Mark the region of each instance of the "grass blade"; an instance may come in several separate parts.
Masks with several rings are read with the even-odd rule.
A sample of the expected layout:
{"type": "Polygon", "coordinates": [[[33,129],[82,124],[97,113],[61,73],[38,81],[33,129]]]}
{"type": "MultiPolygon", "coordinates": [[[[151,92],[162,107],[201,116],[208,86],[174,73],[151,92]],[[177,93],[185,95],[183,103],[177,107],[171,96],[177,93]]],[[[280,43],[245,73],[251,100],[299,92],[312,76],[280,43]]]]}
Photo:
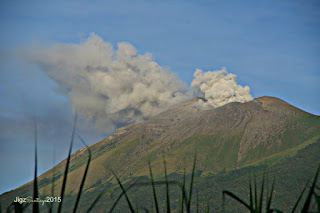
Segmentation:
{"type": "MultiPolygon", "coordinates": [[[[118,203],[124,194],[124,192],[123,190],[121,194],[120,194],[115,202],[111,208],[109,212],[110,213],[112,213],[118,203]]],[[[130,188],[136,185],[134,184],[133,184],[129,186],[125,192],[128,191],[130,190],[128,189],[132,189],[130,188]]],[[[150,184],[149,182],[148,184],[150,184]]]]}
{"type": "MultiPolygon", "coordinates": [[[[150,186],[151,182],[137,182],[132,184],[125,190],[128,191],[133,187],[136,186],[150,186]]],[[[113,205],[109,212],[112,213],[117,204],[124,194],[124,192],[122,192],[118,197],[114,204],[113,205]]],[[[154,185],[166,185],[167,183],[166,181],[154,181],[154,185]]],[[[172,184],[180,186],[179,185],[179,183],[175,181],[169,181],[168,180],[168,184],[172,184]]],[[[152,207],[151,212],[153,212],[153,201],[152,203],[152,207]]]]}
{"type": "Polygon", "coordinates": [[[309,183],[309,181],[308,181],[304,188],[303,189],[303,190],[300,194],[297,201],[296,202],[293,209],[292,208],[292,213],[294,213],[296,209],[297,208],[300,201],[309,183]]]}
{"type": "Polygon", "coordinates": [[[263,200],[264,188],[265,174],[263,174],[263,176],[261,186],[260,198],[258,206],[258,210],[256,211],[261,212],[262,212],[262,204],[263,200]]]}
{"type": "Polygon", "coordinates": [[[86,212],[87,213],[89,213],[94,207],[99,200],[102,196],[104,193],[105,192],[101,192],[94,201],[91,205],[86,212]]]}
{"type": "Polygon", "coordinates": [[[283,211],[276,209],[270,209],[269,213],[270,212],[273,213],[271,212],[283,213],[283,211]]]}
{"type": "Polygon", "coordinates": [[[273,182],[271,188],[270,194],[268,198],[267,199],[266,209],[266,213],[270,212],[271,205],[273,194],[274,187],[275,183],[275,179],[274,177],[273,182]]]}
{"type": "MultiPolygon", "coordinates": [[[[35,145],[34,150],[35,148],[35,163],[34,176],[33,193],[33,199],[39,198],[38,191],[37,173],[37,141],[37,121],[35,117],[34,121],[34,125],[35,145]]],[[[39,203],[37,202],[33,202],[33,211],[34,213],[38,213],[39,211],[39,203]]]]}
{"type": "Polygon", "coordinates": [[[249,178],[249,190],[250,196],[249,194],[250,198],[250,208],[253,208],[253,194],[252,189],[251,176],[249,178]]]}
{"type": "Polygon", "coordinates": [[[18,203],[14,203],[14,205],[15,213],[22,213],[23,211],[23,205],[22,205],[18,203]]]}
{"type": "Polygon", "coordinates": [[[171,213],[170,204],[170,196],[168,179],[167,175],[167,171],[165,157],[164,160],[164,166],[165,174],[166,190],[166,203],[167,213],[171,213]]]}
{"type": "Polygon", "coordinates": [[[187,212],[190,212],[191,205],[192,195],[193,186],[194,178],[195,171],[196,161],[196,153],[195,155],[193,165],[191,177],[190,187],[189,192],[188,203],[187,208],[187,212]]]}
{"type": "Polygon", "coordinates": [[[309,207],[310,207],[312,195],[314,191],[314,189],[316,185],[316,183],[319,173],[320,166],[319,166],[315,175],[314,180],[310,189],[306,200],[303,207],[301,212],[308,212],[309,207]]]}
{"type": "Polygon", "coordinates": [[[255,202],[254,209],[256,209],[257,211],[258,206],[258,202],[257,191],[257,187],[256,176],[254,176],[254,198],[255,202]]]}
{"type": "Polygon", "coordinates": [[[184,203],[186,199],[185,187],[186,177],[186,171],[184,167],[183,183],[182,184],[182,192],[181,207],[180,206],[181,213],[185,212],[184,211],[184,203]]]}
{"type": "Polygon", "coordinates": [[[234,199],[243,205],[252,212],[257,212],[246,203],[237,196],[231,192],[226,190],[224,190],[223,193],[223,198],[226,194],[227,195],[234,199]]]}
{"type": "Polygon", "coordinates": [[[315,200],[317,207],[318,212],[320,212],[320,196],[315,193],[313,194],[315,198],[315,200]]]}
{"type": "Polygon", "coordinates": [[[112,213],[115,208],[120,200],[124,194],[123,191],[118,197],[117,199],[111,208],[109,212],[110,213],[112,213]]]}
{"type": "Polygon", "coordinates": [[[156,212],[159,213],[160,213],[158,204],[156,192],[155,187],[153,176],[151,166],[150,160],[148,163],[149,165],[149,169],[151,180],[152,187],[154,200],[155,204],[156,212]]]}
{"type": "Polygon", "coordinates": [[[61,211],[63,202],[64,194],[65,189],[67,180],[69,165],[71,157],[72,148],[74,139],[74,136],[76,128],[77,115],[76,113],[74,120],[73,129],[71,139],[69,150],[68,156],[66,164],[66,167],[64,173],[64,177],[62,185],[60,197],[61,197],[61,202],[59,204],[58,209],[58,213],[62,212],[61,211]]]}
{"type": "MultiPolygon", "coordinates": [[[[53,161],[53,165],[52,178],[51,192],[51,196],[54,196],[54,184],[55,168],[55,163],[56,149],[54,145],[53,161]]],[[[49,213],[52,213],[53,205],[53,201],[51,204],[50,202],[49,213]]]]}
{"type": "Polygon", "coordinates": [[[145,212],[148,213],[149,213],[149,210],[145,208],[144,207],[145,212]]]}
{"type": "Polygon", "coordinates": [[[88,151],[88,159],[84,174],[82,180],[79,190],[76,201],[73,211],[73,213],[75,213],[77,209],[80,199],[84,185],[88,171],[91,160],[91,152],[89,147],[85,142],[79,134],[78,136],[81,141],[85,146],[88,151]]]}
{"type": "Polygon", "coordinates": [[[133,213],[135,212],[131,203],[125,189],[122,184],[120,180],[114,172],[112,170],[112,172],[116,179],[119,185],[123,192],[129,207],[131,212],[133,213]]]}

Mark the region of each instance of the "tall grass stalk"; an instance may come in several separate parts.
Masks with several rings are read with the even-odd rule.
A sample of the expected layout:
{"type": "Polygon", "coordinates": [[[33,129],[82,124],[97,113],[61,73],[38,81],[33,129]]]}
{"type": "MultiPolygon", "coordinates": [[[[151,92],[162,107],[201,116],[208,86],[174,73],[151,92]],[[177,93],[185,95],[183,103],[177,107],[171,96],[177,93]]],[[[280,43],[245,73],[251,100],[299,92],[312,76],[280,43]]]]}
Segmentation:
{"type": "Polygon", "coordinates": [[[294,213],[295,212],[302,197],[306,189],[309,184],[309,180],[307,183],[300,194],[291,212],[294,213]]]}
{"type": "Polygon", "coordinates": [[[319,196],[315,193],[316,183],[318,178],[320,167],[319,165],[316,173],[311,187],[307,196],[306,200],[304,204],[301,212],[308,212],[311,204],[311,200],[313,195],[316,194],[314,195],[319,196]]]}
{"type": "MultiPolygon", "coordinates": [[[[264,183],[265,179],[265,174],[264,172],[262,179],[262,181],[260,193],[260,197],[259,202],[257,208],[259,212],[262,212],[262,205],[264,192],[264,188],[265,182],[264,183]]],[[[272,192],[271,190],[271,194],[272,196],[272,192]]],[[[268,198],[267,199],[268,201],[268,198]]],[[[270,200],[271,202],[271,199],[270,200]]]]}
{"type": "MultiPolygon", "coordinates": [[[[252,213],[262,213],[263,211],[263,199],[264,195],[265,179],[265,174],[264,172],[262,179],[260,193],[260,195],[258,195],[258,188],[256,178],[254,175],[254,188],[252,191],[252,186],[251,177],[249,177],[249,204],[230,191],[226,190],[223,191],[223,206],[225,202],[225,195],[226,195],[232,198],[244,206],[252,213]]],[[[281,211],[273,209],[271,209],[272,195],[273,197],[274,180],[273,182],[270,194],[267,196],[266,194],[266,207],[265,209],[267,213],[275,211],[277,212],[281,212],[281,211]]]]}
{"type": "Polygon", "coordinates": [[[90,149],[83,139],[79,134],[78,136],[81,141],[85,146],[88,151],[88,158],[87,163],[83,177],[81,183],[77,197],[76,202],[74,207],[73,212],[74,213],[78,210],[77,209],[80,199],[83,189],[86,178],[89,168],[89,167],[91,160],[91,153],[90,149]]]}
{"type": "Polygon", "coordinates": [[[76,127],[77,118],[77,114],[76,113],[74,120],[73,129],[71,139],[69,150],[68,157],[66,162],[66,166],[65,168],[63,181],[61,191],[60,198],[61,196],[61,202],[59,203],[58,210],[57,212],[60,213],[62,209],[62,207],[65,189],[67,180],[69,165],[71,157],[72,149],[74,138],[76,127]]]}
{"type": "Polygon", "coordinates": [[[168,179],[167,172],[165,157],[164,158],[164,162],[163,160],[164,166],[165,177],[166,187],[166,205],[167,213],[171,213],[170,204],[170,196],[168,179]]]}
{"type": "Polygon", "coordinates": [[[266,212],[268,212],[271,208],[271,204],[273,196],[274,187],[275,183],[275,178],[273,178],[273,180],[270,193],[268,197],[267,197],[266,212]]]}
{"type": "MultiPolygon", "coordinates": [[[[35,145],[34,143],[35,156],[34,154],[35,160],[34,178],[33,191],[33,199],[39,198],[38,191],[37,173],[38,162],[37,157],[37,121],[35,116],[34,123],[34,131],[35,139],[34,137],[35,145]]],[[[34,213],[38,213],[39,211],[39,203],[37,202],[33,202],[33,211],[34,213]]]]}
{"type": "Polygon", "coordinates": [[[186,169],[184,168],[183,180],[182,187],[182,192],[181,205],[180,207],[181,213],[185,212],[184,211],[184,202],[186,201],[185,197],[186,197],[185,189],[186,175],[186,169]]]}
{"type": "Polygon", "coordinates": [[[192,195],[193,190],[194,176],[195,172],[196,160],[196,155],[195,153],[193,164],[191,178],[190,186],[189,191],[188,203],[187,208],[187,212],[189,213],[191,209],[191,205],[192,195]]]}
{"type": "Polygon", "coordinates": [[[129,198],[124,187],[123,186],[120,180],[114,172],[113,170],[112,172],[118,183],[120,187],[123,192],[126,199],[131,212],[134,213],[134,210],[131,203],[129,198]]]}
{"type": "Polygon", "coordinates": [[[157,197],[156,191],[155,188],[155,184],[152,171],[151,165],[150,161],[148,161],[149,167],[149,171],[151,179],[152,188],[153,192],[153,196],[155,205],[156,212],[159,213],[160,213],[159,208],[157,197]]]}
{"type": "MultiPolygon", "coordinates": [[[[52,181],[51,190],[51,196],[54,196],[54,182],[55,170],[55,166],[53,166],[52,176],[52,180],[51,183],[52,181]]],[[[54,145],[54,149],[53,152],[54,150],[53,157],[53,165],[55,165],[55,158],[56,152],[56,148],[54,145]]],[[[53,203],[48,204],[50,205],[49,208],[49,213],[52,213],[53,207],[53,203]]]]}
{"type": "MultiPolygon", "coordinates": [[[[123,185],[119,179],[113,171],[113,173],[119,185],[122,190],[122,193],[120,194],[111,208],[109,212],[112,213],[115,208],[118,204],[122,196],[124,196],[125,195],[130,208],[130,202],[128,202],[129,200],[127,193],[132,187],[137,186],[150,186],[151,184],[153,197],[155,209],[156,213],[160,212],[159,206],[156,189],[155,188],[156,185],[165,185],[166,187],[166,201],[165,206],[166,212],[171,212],[169,185],[175,185],[179,186],[182,192],[182,197],[181,201],[180,212],[184,212],[184,205],[185,203],[187,213],[188,212],[190,212],[190,208],[192,195],[194,178],[195,168],[195,164],[196,160],[194,159],[193,167],[192,170],[190,186],[189,193],[189,199],[188,199],[185,188],[186,173],[184,169],[183,181],[183,185],[179,184],[179,182],[175,181],[169,181],[168,178],[167,173],[166,162],[164,158],[165,181],[155,181],[153,175],[152,169],[150,161],[149,162],[149,170],[151,181],[152,182],[137,182],[132,184],[128,187],[125,189],[123,185]]],[[[144,208],[145,212],[149,212],[148,209],[144,208]]],[[[153,212],[153,204],[152,207],[151,212],[153,212]]],[[[131,208],[130,209],[132,212],[133,208],[132,209],[131,208]]]]}
{"type": "Polygon", "coordinates": [[[100,199],[104,193],[105,192],[101,192],[91,204],[90,206],[86,212],[87,213],[91,212],[94,207],[100,199]]]}

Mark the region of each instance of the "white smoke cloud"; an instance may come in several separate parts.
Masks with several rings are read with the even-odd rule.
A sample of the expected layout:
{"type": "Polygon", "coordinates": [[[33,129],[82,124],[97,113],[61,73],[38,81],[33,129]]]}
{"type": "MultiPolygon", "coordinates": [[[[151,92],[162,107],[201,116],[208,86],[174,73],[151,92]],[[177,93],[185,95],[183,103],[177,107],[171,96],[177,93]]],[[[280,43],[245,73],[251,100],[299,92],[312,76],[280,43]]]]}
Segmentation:
{"type": "MultiPolygon", "coordinates": [[[[47,47],[27,48],[25,55],[59,85],[58,91],[68,96],[74,109],[85,118],[96,123],[97,127],[112,129],[118,126],[144,120],[161,112],[171,105],[192,97],[190,90],[175,74],[155,62],[151,53],[137,54],[135,47],[123,41],[117,44],[117,50],[112,45],[93,33],[85,41],[79,44],[57,44],[47,47]]],[[[228,74],[224,68],[222,70],[203,72],[198,69],[194,72],[194,79],[191,84],[196,94],[206,98],[207,102],[199,100],[199,105],[207,107],[218,107],[230,102],[244,102],[252,100],[248,86],[242,87],[236,83],[234,74],[228,74]]]]}
{"type": "Polygon", "coordinates": [[[57,44],[47,48],[35,48],[27,50],[29,60],[38,65],[47,75],[58,83],[59,87],[59,91],[65,93],[70,98],[73,108],[77,110],[79,114],[90,120],[95,122],[98,126],[106,128],[107,126],[111,129],[122,124],[132,123],[146,119],[159,113],[171,105],[182,101],[191,97],[189,90],[185,84],[174,74],[167,69],[162,67],[154,61],[151,53],[146,53],[142,55],[138,54],[135,48],[130,43],[122,42],[117,44],[117,50],[114,50],[111,44],[102,40],[100,37],[92,33],[87,40],[80,44],[57,44]]]}
{"type": "Polygon", "coordinates": [[[211,107],[216,108],[231,102],[239,102],[243,103],[252,100],[250,93],[250,88],[247,86],[242,87],[236,83],[236,75],[231,73],[227,72],[224,66],[221,70],[204,72],[200,69],[196,69],[193,75],[195,77],[191,83],[191,87],[194,89],[194,93],[198,96],[204,97],[208,101],[199,100],[199,104],[207,108],[211,107]]]}

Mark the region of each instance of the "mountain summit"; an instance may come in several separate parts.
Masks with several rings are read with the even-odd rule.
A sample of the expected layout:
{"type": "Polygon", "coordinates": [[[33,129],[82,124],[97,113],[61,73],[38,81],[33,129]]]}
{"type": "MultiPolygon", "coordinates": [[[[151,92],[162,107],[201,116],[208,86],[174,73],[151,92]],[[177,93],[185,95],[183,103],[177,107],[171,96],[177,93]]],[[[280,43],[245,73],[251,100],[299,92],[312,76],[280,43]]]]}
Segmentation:
{"type": "MultiPolygon", "coordinates": [[[[98,180],[107,182],[111,175],[110,168],[126,177],[148,174],[148,160],[156,167],[162,168],[164,154],[166,158],[169,171],[181,171],[185,167],[189,167],[196,151],[198,155],[198,168],[206,172],[214,173],[224,169],[232,169],[247,165],[293,148],[316,136],[320,135],[320,117],[305,112],[277,98],[264,96],[245,103],[230,103],[215,109],[202,109],[197,106],[197,101],[204,101],[199,98],[194,98],[172,106],[165,111],[146,121],[119,128],[113,134],[90,146],[93,158],[89,172],[88,185],[93,184],[98,180]]],[[[75,184],[79,180],[79,176],[82,172],[87,156],[85,147],[73,154],[71,164],[73,168],[69,175],[75,184]]],[[[162,169],[154,171],[162,174],[162,169]]],[[[57,167],[63,169],[63,163],[57,167]]],[[[50,175],[50,171],[42,176],[50,175]]],[[[68,189],[73,190],[73,186],[68,189]]]]}
{"type": "MultiPolygon", "coordinates": [[[[94,145],[100,147],[113,145],[118,146],[122,146],[130,141],[130,154],[126,154],[124,159],[118,159],[122,162],[126,161],[135,164],[140,160],[139,156],[142,156],[154,154],[156,159],[165,152],[169,159],[171,155],[175,165],[173,169],[177,169],[182,165],[182,160],[181,156],[187,157],[191,153],[198,149],[199,153],[199,157],[210,164],[214,162],[216,169],[227,167],[235,167],[242,164],[247,164],[295,146],[319,133],[320,125],[320,121],[319,116],[315,116],[302,111],[279,99],[271,97],[261,97],[246,103],[231,103],[215,109],[202,110],[197,107],[196,103],[202,99],[195,98],[173,106],[167,110],[152,118],[145,122],[140,123],[121,128],[114,134],[94,145]],[[175,156],[180,156],[180,160],[175,156]],[[254,151],[255,156],[251,155],[254,151]]],[[[127,167],[124,171],[131,168],[126,162],[122,168],[127,167]]],[[[131,172],[137,172],[143,168],[139,168],[131,172]]],[[[203,169],[207,169],[205,165],[203,169]]]]}
{"type": "MultiPolygon", "coordinates": [[[[149,174],[148,167],[148,161],[150,161],[156,177],[163,173],[163,156],[166,158],[168,172],[183,172],[183,169],[191,166],[195,153],[197,153],[197,169],[204,174],[212,174],[262,163],[266,161],[276,163],[280,160],[291,156],[308,145],[319,141],[320,135],[320,117],[303,111],[277,98],[264,96],[245,103],[230,103],[215,109],[202,109],[197,103],[205,100],[197,97],[172,106],[165,111],[146,121],[119,128],[111,135],[89,146],[92,154],[92,159],[85,186],[85,191],[93,191],[98,184],[106,183],[112,180],[111,168],[124,179],[128,179],[149,174]]],[[[88,153],[85,147],[72,154],[69,174],[66,193],[76,193],[85,167],[88,153]]],[[[54,168],[40,176],[40,192],[48,191],[52,181],[58,193],[61,186],[66,161],[63,161],[54,168]]],[[[31,186],[30,183],[16,190],[20,191],[31,186]]]]}

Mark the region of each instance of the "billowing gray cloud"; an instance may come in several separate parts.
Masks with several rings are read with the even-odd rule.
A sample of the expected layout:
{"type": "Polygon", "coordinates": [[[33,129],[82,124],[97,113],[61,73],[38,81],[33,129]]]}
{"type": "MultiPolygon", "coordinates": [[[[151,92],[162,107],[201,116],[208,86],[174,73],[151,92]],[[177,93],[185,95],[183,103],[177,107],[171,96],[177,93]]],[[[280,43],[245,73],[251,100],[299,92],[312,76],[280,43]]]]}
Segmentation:
{"type": "Polygon", "coordinates": [[[169,106],[191,97],[187,87],[176,75],[167,69],[162,67],[153,60],[151,53],[137,54],[135,47],[128,43],[122,42],[117,44],[116,51],[111,44],[102,40],[100,37],[92,33],[87,40],[80,44],[58,44],[45,48],[35,48],[27,50],[28,59],[39,66],[47,75],[58,83],[59,87],[59,91],[67,95],[71,101],[73,108],[77,110],[79,114],[88,119],[95,122],[98,126],[111,129],[118,125],[132,123],[146,119],[161,112],[169,106]]]}
{"type": "Polygon", "coordinates": [[[211,107],[216,108],[231,102],[239,102],[243,103],[252,100],[250,93],[250,88],[247,86],[242,87],[241,85],[237,84],[236,79],[236,75],[231,73],[227,73],[226,68],[223,66],[221,70],[204,72],[200,69],[196,69],[194,73],[194,78],[192,82],[191,81],[191,86],[194,90],[195,94],[198,96],[204,97],[207,101],[199,100],[199,105],[206,107],[211,107]]]}
{"type": "MultiPolygon", "coordinates": [[[[135,47],[126,42],[119,42],[115,50],[112,45],[93,33],[85,41],[79,44],[57,44],[47,47],[27,48],[27,54],[29,60],[37,65],[51,78],[57,82],[59,86],[58,91],[67,95],[71,101],[73,108],[77,110],[80,115],[90,121],[94,121],[97,127],[110,130],[122,125],[144,120],[161,112],[171,105],[192,97],[191,91],[176,75],[154,61],[151,53],[137,54],[135,47]]],[[[194,79],[191,84],[192,89],[197,92],[193,95],[202,96],[208,100],[207,102],[199,101],[200,105],[206,107],[218,107],[230,102],[244,102],[252,100],[248,86],[242,87],[236,83],[234,74],[228,74],[224,67],[223,70],[203,72],[198,68],[194,73],[194,79]]]]}

